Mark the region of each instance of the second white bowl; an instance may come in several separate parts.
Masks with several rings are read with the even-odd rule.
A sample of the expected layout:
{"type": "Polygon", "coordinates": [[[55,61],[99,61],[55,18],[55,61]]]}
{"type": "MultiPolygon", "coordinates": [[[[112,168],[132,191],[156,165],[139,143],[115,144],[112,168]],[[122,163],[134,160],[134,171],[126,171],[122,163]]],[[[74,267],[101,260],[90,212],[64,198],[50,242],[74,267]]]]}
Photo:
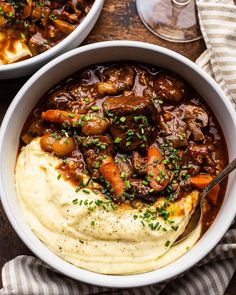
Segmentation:
{"type": "Polygon", "coordinates": [[[70,50],[80,45],[90,32],[94,26],[99,16],[103,6],[104,0],[95,0],[90,10],[86,16],[76,29],[59,43],[53,47],[46,51],[40,54],[28,59],[18,62],[4,65],[0,65],[0,79],[7,79],[16,78],[28,75],[34,72],[53,58],[70,50]]]}

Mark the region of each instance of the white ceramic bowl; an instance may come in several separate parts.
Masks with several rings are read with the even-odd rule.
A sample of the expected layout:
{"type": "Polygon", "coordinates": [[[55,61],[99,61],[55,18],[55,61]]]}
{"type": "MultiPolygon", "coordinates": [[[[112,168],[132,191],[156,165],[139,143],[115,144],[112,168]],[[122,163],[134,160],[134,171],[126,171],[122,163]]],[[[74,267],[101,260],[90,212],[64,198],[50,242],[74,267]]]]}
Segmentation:
{"type": "Polygon", "coordinates": [[[2,124],[0,136],[0,161],[1,173],[0,177],[2,202],[6,213],[13,227],[25,244],[39,257],[49,265],[58,271],[72,278],[89,283],[99,285],[111,287],[135,287],[163,281],[171,278],[187,270],[204,257],[217,243],[222,237],[234,219],[236,211],[236,206],[231,206],[235,203],[236,187],[235,174],[230,175],[226,196],[218,216],[209,230],[191,250],[175,262],[161,269],[138,275],[126,276],[103,275],[81,269],[66,262],[54,254],[34,235],[27,224],[16,196],[14,185],[14,170],[20,132],[28,115],[43,94],[63,78],[86,66],[109,61],[130,60],[153,64],[166,68],[179,74],[195,87],[209,105],[217,117],[226,137],[230,159],[236,156],[236,116],[227,98],[215,81],[196,65],[184,57],[172,51],[153,45],[139,42],[125,41],[113,41],[94,44],[78,48],[66,53],[50,62],[33,75],[18,93],[9,108],[2,124]]]}
{"type": "Polygon", "coordinates": [[[28,75],[34,72],[53,58],[70,50],[75,48],[80,45],[90,32],[94,26],[99,16],[103,6],[104,0],[95,0],[93,5],[88,13],[82,22],[78,26],[75,30],[55,46],[48,50],[38,55],[28,59],[18,62],[10,64],[4,65],[0,65],[0,79],[8,79],[20,77],[28,75]]]}

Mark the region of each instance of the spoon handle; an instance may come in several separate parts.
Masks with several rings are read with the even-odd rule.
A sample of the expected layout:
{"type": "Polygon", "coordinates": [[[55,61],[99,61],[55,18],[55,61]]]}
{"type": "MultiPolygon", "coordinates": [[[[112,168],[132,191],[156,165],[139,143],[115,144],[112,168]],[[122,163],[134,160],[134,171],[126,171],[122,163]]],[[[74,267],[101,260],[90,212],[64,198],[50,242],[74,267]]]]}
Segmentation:
{"type": "Polygon", "coordinates": [[[222,171],[221,173],[214,178],[202,192],[202,196],[205,196],[215,185],[219,183],[232,171],[236,168],[236,158],[228,164],[222,171]]]}

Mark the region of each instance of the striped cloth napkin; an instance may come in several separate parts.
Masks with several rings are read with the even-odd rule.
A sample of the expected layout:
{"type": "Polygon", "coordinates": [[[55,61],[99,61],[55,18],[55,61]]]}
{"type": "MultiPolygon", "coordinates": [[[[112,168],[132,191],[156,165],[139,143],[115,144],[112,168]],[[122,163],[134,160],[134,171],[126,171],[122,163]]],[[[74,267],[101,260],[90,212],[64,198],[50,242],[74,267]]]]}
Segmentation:
{"type": "Polygon", "coordinates": [[[233,0],[197,0],[197,6],[200,25],[202,33],[207,49],[197,60],[196,63],[200,66],[214,78],[222,88],[228,96],[234,107],[236,110],[236,7],[233,0]]]}
{"type": "MultiPolygon", "coordinates": [[[[229,230],[221,241],[208,256],[192,269],[183,274],[179,277],[171,281],[140,288],[130,289],[112,289],[94,286],[75,281],[65,277],[55,272],[37,258],[28,256],[19,256],[4,265],[2,272],[2,279],[3,287],[0,291],[0,295],[87,295],[91,294],[148,295],[154,294],[159,295],[223,295],[236,269],[236,225],[233,225],[229,230]]],[[[197,5],[201,29],[206,43],[207,49],[195,62],[213,76],[227,94],[236,110],[236,6],[234,6],[233,0],[198,0],[197,5]]]]}

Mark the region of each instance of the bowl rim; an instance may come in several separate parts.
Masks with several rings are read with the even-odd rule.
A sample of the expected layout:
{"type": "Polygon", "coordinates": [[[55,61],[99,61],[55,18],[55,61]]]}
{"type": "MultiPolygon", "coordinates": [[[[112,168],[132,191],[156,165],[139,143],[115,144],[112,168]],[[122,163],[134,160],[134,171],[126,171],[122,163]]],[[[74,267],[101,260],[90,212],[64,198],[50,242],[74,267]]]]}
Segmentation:
{"type": "Polygon", "coordinates": [[[61,41],[57,44],[51,48],[42,53],[24,60],[17,62],[12,63],[10,64],[0,65],[0,73],[9,72],[7,71],[14,70],[19,70],[23,68],[27,68],[32,66],[37,65],[52,58],[61,52],[67,45],[71,43],[71,41],[77,39],[79,34],[84,31],[89,24],[95,17],[104,1],[105,0],[94,0],[94,2],[91,8],[88,13],[84,18],[81,23],[77,26],[75,30],[68,35],[61,41]]]}
{"type": "MultiPolygon", "coordinates": [[[[234,218],[236,211],[236,206],[232,211],[228,212],[227,217],[218,232],[214,236],[211,232],[210,241],[206,246],[204,251],[198,252],[196,256],[191,255],[192,249],[184,255],[186,258],[186,263],[182,263],[179,268],[172,269],[171,274],[165,272],[157,277],[156,272],[160,271],[160,269],[141,274],[120,276],[122,275],[108,275],[95,273],[72,265],[56,255],[50,249],[50,254],[44,253],[42,254],[35,243],[30,239],[24,231],[24,228],[17,222],[17,218],[13,214],[10,203],[7,198],[2,180],[3,176],[0,171],[0,191],[2,198],[2,205],[11,224],[18,235],[21,239],[31,251],[48,265],[59,272],[73,279],[98,286],[118,288],[127,288],[144,286],[165,281],[177,276],[192,267],[207,255],[220,240],[230,226],[234,218]]],[[[11,119],[11,115],[15,108],[23,97],[28,88],[41,76],[45,74],[49,69],[71,57],[76,56],[87,51],[111,47],[120,47],[122,48],[129,47],[155,51],[175,59],[183,63],[205,79],[219,95],[232,119],[233,124],[236,130],[236,117],[233,108],[225,94],[218,84],[202,69],[190,60],[183,56],[171,50],[155,45],[137,41],[121,41],[107,41],[88,45],[77,48],[63,54],[48,63],[35,73],[23,86],[13,100],[8,109],[3,120],[0,132],[0,162],[2,162],[3,154],[2,149],[7,126],[11,119]]],[[[176,262],[172,262],[170,265],[176,262]]],[[[167,266],[161,269],[169,267],[167,266]]]]}

